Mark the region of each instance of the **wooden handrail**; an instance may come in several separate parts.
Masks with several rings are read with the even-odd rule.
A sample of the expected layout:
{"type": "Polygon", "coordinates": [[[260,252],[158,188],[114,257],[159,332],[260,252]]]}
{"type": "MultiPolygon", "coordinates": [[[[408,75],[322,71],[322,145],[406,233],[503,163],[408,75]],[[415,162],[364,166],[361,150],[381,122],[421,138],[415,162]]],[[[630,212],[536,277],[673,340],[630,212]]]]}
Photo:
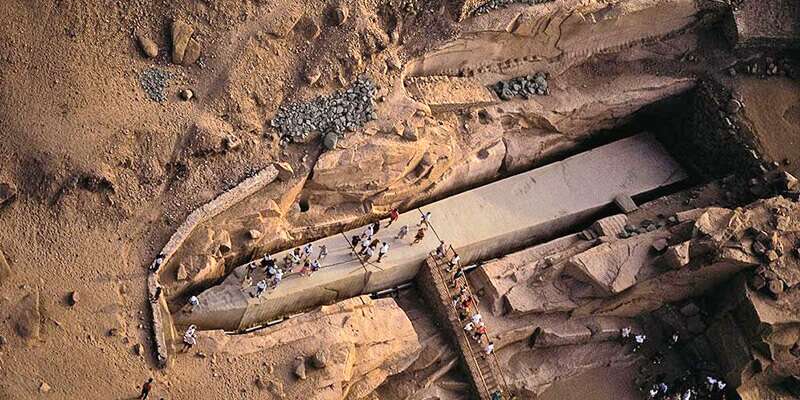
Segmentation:
{"type": "MultiPolygon", "coordinates": [[[[470,343],[469,338],[466,333],[460,325],[460,320],[458,318],[458,311],[454,304],[448,299],[444,299],[455,314],[456,318],[455,318],[459,323],[455,328],[461,331],[470,354],[475,364],[478,374],[487,393],[489,393],[489,389],[482,371],[479,367],[470,343]]],[[[450,292],[447,287],[447,281],[442,273],[440,266],[436,259],[436,258],[432,251],[429,255],[429,262],[433,262],[433,266],[444,287],[445,291],[449,296],[450,292]]]]}

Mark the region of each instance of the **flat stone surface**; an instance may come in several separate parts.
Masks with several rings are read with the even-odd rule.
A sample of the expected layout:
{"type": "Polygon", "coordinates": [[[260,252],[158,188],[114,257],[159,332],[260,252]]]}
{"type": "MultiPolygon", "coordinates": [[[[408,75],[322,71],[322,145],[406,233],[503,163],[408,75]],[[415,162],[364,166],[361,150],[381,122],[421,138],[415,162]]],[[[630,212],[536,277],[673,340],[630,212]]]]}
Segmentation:
{"type": "MultiPolygon", "coordinates": [[[[177,323],[194,323],[203,328],[235,329],[259,324],[278,317],[342,299],[391,287],[409,281],[415,276],[426,256],[438,243],[435,233],[458,251],[463,264],[500,255],[533,242],[546,239],[577,223],[584,223],[602,208],[610,204],[619,193],[644,193],[686,179],[686,174],[651,134],[645,133],[618,141],[543,167],[507,178],[406,212],[389,228],[382,227],[375,238],[390,243],[391,248],[382,263],[371,262],[363,264],[353,257],[348,241],[351,236],[362,234],[362,228],[314,241],[315,250],[325,243],[329,252],[321,270],[308,277],[289,276],[275,289],[256,299],[241,291],[240,280],[244,273],[244,267],[238,267],[223,283],[200,294],[200,305],[190,314],[180,312],[176,314],[177,323]],[[409,246],[422,212],[431,211],[434,230],[429,230],[421,244],[409,246]],[[393,239],[399,229],[405,223],[412,229],[404,240],[393,239]]],[[[256,283],[261,277],[259,270],[252,280],[256,283]]],[[[282,261],[284,252],[274,256],[282,261]]]]}

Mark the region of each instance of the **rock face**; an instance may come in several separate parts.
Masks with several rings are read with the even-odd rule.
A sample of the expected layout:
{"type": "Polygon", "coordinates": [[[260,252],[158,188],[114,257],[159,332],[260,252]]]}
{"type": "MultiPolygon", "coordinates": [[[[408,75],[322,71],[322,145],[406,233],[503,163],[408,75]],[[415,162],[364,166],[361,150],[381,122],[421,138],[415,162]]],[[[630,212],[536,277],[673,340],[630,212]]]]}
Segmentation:
{"type": "Polygon", "coordinates": [[[420,354],[421,346],[410,320],[392,299],[371,300],[367,295],[321,308],[305,315],[291,319],[273,328],[241,336],[229,336],[220,331],[204,331],[199,334],[198,345],[199,350],[212,356],[216,354],[243,355],[280,348],[287,358],[286,364],[299,380],[292,385],[284,387],[286,398],[331,399],[361,399],[373,392],[388,376],[400,373],[411,365],[420,354]],[[297,353],[314,354],[309,361],[313,369],[306,368],[306,360],[297,353]]]}

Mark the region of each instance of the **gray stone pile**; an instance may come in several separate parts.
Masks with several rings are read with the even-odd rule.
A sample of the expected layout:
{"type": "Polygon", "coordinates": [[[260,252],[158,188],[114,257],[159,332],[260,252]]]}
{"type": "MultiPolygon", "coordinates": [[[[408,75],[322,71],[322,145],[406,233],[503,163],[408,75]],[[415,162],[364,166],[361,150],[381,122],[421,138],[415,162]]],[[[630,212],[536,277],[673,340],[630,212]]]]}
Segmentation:
{"type": "Polygon", "coordinates": [[[554,0],[490,0],[475,9],[472,13],[474,16],[486,14],[496,9],[511,6],[509,5],[520,3],[518,4],[532,5],[546,3],[554,0]]]}
{"type": "Polygon", "coordinates": [[[546,74],[542,72],[534,73],[536,74],[517,77],[504,81],[500,81],[490,87],[497,95],[501,100],[508,101],[515,97],[521,97],[525,99],[535,95],[549,95],[548,83],[546,74]]]}
{"type": "Polygon", "coordinates": [[[142,88],[150,99],[157,102],[164,102],[167,98],[166,89],[172,76],[170,72],[153,67],[145,70],[140,74],[139,80],[142,88]]]}
{"type": "Polygon", "coordinates": [[[280,133],[282,143],[297,142],[301,143],[306,142],[311,132],[319,132],[323,138],[323,142],[327,148],[335,147],[336,141],[348,131],[352,132],[361,127],[367,122],[377,118],[375,110],[374,99],[377,90],[373,82],[369,78],[361,76],[348,89],[335,92],[329,95],[318,97],[312,101],[303,103],[293,103],[281,106],[276,115],[271,121],[271,126],[277,129],[280,133]]]}

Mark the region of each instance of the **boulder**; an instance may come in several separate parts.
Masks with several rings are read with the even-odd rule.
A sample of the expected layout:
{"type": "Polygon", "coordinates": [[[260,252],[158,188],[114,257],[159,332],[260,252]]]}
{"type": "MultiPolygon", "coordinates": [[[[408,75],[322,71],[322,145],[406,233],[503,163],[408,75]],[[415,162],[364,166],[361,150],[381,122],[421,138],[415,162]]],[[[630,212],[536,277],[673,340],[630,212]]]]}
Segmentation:
{"type": "Polygon", "coordinates": [[[654,257],[650,254],[650,248],[653,242],[663,238],[669,234],[660,230],[638,235],[628,239],[604,243],[572,257],[568,260],[565,272],[579,280],[590,284],[596,288],[604,295],[609,296],[619,293],[635,284],[640,279],[644,278],[651,273],[641,273],[652,267],[654,257]]]}
{"type": "Polygon", "coordinates": [[[137,34],[137,41],[140,48],[143,54],[148,58],[155,58],[158,54],[158,47],[156,43],[144,34],[137,34]]]}
{"type": "Polygon", "coordinates": [[[171,28],[172,50],[172,60],[174,64],[182,64],[185,56],[186,50],[194,30],[190,25],[180,20],[174,20],[171,28]]]}
{"type": "Polygon", "coordinates": [[[327,352],[324,350],[318,350],[313,356],[311,360],[312,364],[315,368],[320,369],[325,368],[327,364],[327,352]]]}
{"type": "Polygon", "coordinates": [[[631,197],[627,194],[619,194],[614,198],[614,202],[617,207],[626,214],[636,211],[638,207],[631,197]]]}
{"type": "Polygon", "coordinates": [[[294,370],[294,374],[298,379],[303,380],[307,379],[307,374],[306,372],[305,359],[301,357],[297,360],[294,370]]]}
{"type": "Polygon", "coordinates": [[[674,269],[678,269],[687,265],[690,261],[690,241],[686,241],[667,248],[661,259],[663,263],[667,268],[674,269]]]}
{"type": "Polygon", "coordinates": [[[339,137],[336,133],[332,132],[327,132],[323,137],[323,145],[325,149],[330,151],[335,149],[338,143],[339,137]]]}
{"type": "Polygon", "coordinates": [[[184,89],[179,92],[179,94],[180,98],[185,101],[189,101],[190,100],[194,97],[194,92],[190,89],[184,89]]]}
{"type": "Polygon", "coordinates": [[[592,229],[596,232],[598,236],[616,237],[625,230],[625,227],[628,222],[628,217],[624,214],[617,214],[598,220],[592,224],[592,229]]]}
{"type": "Polygon", "coordinates": [[[262,232],[259,232],[261,231],[254,229],[252,229],[248,231],[248,235],[250,238],[251,239],[256,240],[262,237],[262,232]]]}

